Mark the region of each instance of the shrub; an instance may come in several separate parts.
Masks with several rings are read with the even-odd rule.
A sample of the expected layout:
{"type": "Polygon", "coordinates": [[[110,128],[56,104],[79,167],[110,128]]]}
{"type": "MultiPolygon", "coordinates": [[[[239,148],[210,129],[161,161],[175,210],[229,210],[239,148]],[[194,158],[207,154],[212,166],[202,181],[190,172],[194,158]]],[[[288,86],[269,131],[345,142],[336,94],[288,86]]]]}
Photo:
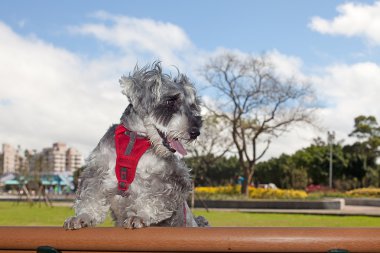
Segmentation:
{"type": "Polygon", "coordinates": [[[346,193],[335,191],[317,191],[313,192],[309,192],[307,198],[308,199],[313,200],[327,198],[346,198],[348,197],[346,193]]]}
{"type": "Polygon", "coordinates": [[[251,198],[258,199],[304,199],[307,197],[307,193],[305,191],[301,190],[290,190],[274,189],[254,188],[250,188],[249,191],[249,195],[251,198]]]}
{"type": "Polygon", "coordinates": [[[239,194],[241,190],[241,186],[239,185],[233,185],[235,186],[229,185],[231,186],[227,186],[209,187],[196,187],[195,190],[196,193],[205,194],[239,194]]]}
{"type": "Polygon", "coordinates": [[[351,197],[369,197],[380,198],[380,188],[358,188],[360,189],[356,189],[346,192],[347,195],[351,197]]]}
{"type": "MultiPolygon", "coordinates": [[[[271,189],[257,188],[253,187],[249,187],[249,197],[256,199],[303,199],[307,197],[307,192],[300,190],[293,190],[271,189]]],[[[194,192],[205,198],[222,199],[218,197],[224,196],[227,197],[238,196],[240,195],[241,187],[239,184],[234,186],[230,186],[208,187],[196,187],[194,192]]]]}

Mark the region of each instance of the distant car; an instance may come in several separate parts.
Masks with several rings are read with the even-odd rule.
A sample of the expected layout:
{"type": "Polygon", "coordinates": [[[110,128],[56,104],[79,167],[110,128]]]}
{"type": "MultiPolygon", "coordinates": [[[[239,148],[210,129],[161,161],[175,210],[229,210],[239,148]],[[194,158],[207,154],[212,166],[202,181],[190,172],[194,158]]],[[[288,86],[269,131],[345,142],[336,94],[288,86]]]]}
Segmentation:
{"type": "Polygon", "coordinates": [[[266,184],[260,184],[259,183],[258,188],[271,189],[278,189],[278,187],[273,183],[270,183],[266,184]]]}

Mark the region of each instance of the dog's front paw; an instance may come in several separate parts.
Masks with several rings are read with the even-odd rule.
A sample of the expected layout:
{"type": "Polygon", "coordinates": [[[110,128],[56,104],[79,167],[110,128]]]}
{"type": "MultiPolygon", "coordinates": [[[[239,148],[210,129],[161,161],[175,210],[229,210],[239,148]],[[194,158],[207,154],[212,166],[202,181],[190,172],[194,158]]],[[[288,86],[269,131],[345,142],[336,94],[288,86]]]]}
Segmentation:
{"type": "Polygon", "coordinates": [[[146,227],[148,226],[141,217],[135,216],[131,216],[124,221],[123,226],[124,228],[129,229],[141,228],[146,227]]]}
{"type": "Polygon", "coordinates": [[[208,220],[204,217],[202,216],[198,216],[194,218],[196,219],[195,220],[199,228],[200,227],[210,227],[208,220]]]}
{"type": "Polygon", "coordinates": [[[69,218],[65,220],[63,227],[67,230],[74,230],[86,227],[93,226],[93,224],[92,220],[88,214],[80,214],[80,215],[72,217],[69,217],[69,218]]]}

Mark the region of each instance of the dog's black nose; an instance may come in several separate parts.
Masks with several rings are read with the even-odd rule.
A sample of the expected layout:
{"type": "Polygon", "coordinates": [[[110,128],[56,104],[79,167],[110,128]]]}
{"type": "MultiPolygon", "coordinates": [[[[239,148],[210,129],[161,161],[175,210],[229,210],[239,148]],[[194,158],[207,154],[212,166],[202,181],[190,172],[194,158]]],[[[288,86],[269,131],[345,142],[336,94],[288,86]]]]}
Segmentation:
{"type": "Polygon", "coordinates": [[[199,128],[195,127],[192,127],[189,132],[190,138],[192,139],[196,139],[200,134],[199,128]]]}

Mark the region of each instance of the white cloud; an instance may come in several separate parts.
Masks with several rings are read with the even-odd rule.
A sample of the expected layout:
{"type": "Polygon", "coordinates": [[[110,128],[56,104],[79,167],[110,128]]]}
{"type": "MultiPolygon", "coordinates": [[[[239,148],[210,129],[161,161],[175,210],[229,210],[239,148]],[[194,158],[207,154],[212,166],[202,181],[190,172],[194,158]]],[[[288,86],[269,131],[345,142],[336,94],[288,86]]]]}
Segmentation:
{"type": "Polygon", "coordinates": [[[72,34],[90,35],[101,41],[117,47],[127,54],[133,54],[137,52],[140,54],[148,53],[165,62],[170,62],[173,64],[178,64],[182,63],[180,52],[192,50],[193,46],[190,40],[182,29],[174,24],[156,21],[149,19],[139,19],[126,16],[113,15],[103,11],[99,11],[91,16],[102,22],[84,24],[82,25],[69,27],[68,29],[72,34]]]}
{"type": "Polygon", "coordinates": [[[345,144],[354,141],[347,136],[354,128],[354,118],[360,115],[373,115],[380,121],[380,112],[378,108],[380,89],[380,66],[372,62],[363,62],[350,65],[346,64],[338,64],[326,67],[320,74],[307,77],[313,85],[320,99],[326,102],[325,107],[317,110],[317,119],[321,130],[296,126],[290,132],[286,133],[272,143],[271,149],[266,157],[277,156],[284,152],[291,153],[300,148],[308,146],[312,142],[313,138],[320,136],[326,141],[327,137],[327,131],[336,131],[336,140],[345,140],[345,144]]]}
{"type": "Polygon", "coordinates": [[[326,102],[325,107],[317,110],[316,115],[318,124],[321,129],[313,129],[312,127],[298,126],[293,127],[290,131],[282,135],[278,139],[274,140],[268,153],[264,158],[276,157],[283,153],[290,154],[303,147],[310,145],[315,137],[320,137],[327,142],[327,131],[336,131],[336,140],[344,140],[346,144],[351,143],[355,140],[347,136],[354,129],[354,118],[360,115],[373,115],[380,121],[380,112],[378,108],[380,89],[380,66],[371,62],[364,62],[351,65],[341,64],[339,65],[327,66],[324,71],[317,76],[308,76],[309,79],[317,91],[319,98],[326,102]]]}
{"type": "Polygon", "coordinates": [[[296,77],[300,79],[305,79],[304,75],[301,70],[303,64],[302,60],[298,57],[286,55],[281,53],[277,50],[272,50],[267,53],[267,55],[270,60],[274,65],[279,75],[284,76],[282,77],[289,78],[296,77]]]}
{"type": "Polygon", "coordinates": [[[71,52],[51,45],[34,37],[23,37],[16,34],[6,24],[0,23],[0,36],[2,40],[0,47],[2,54],[0,58],[0,116],[0,142],[7,142],[15,145],[20,144],[24,148],[40,148],[48,146],[54,141],[64,141],[86,153],[93,148],[99,138],[112,122],[116,122],[126,103],[126,99],[119,93],[118,78],[122,73],[121,71],[118,76],[109,77],[114,73],[112,61],[107,61],[108,65],[101,65],[102,58],[95,62],[86,62],[71,52]],[[108,67],[112,70],[97,67],[100,65],[108,67]]]}
{"type": "MultiPolygon", "coordinates": [[[[276,49],[273,49],[261,55],[266,57],[273,66],[275,71],[278,76],[285,79],[294,77],[298,79],[304,80],[306,78],[302,71],[303,63],[301,58],[294,56],[286,55],[280,52],[276,49]]],[[[260,55],[253,53],[249,53],[236,49],[221,48],[217,48],[217,49],[211,52],[207,52],[203,53],[202,61],[200,63],[204,64],[208,57],[216,57],[227,53],[231,53],[241,58],[245,58],[253,56],[256,57],[260,57],[260,55]]]]}
{"type": "Polygon", "coordinates": [[[380,23],[380,1],[376,1],[371,5],[359,3],[346,3],[338,6],[337,8],[339,15],[331,20],[327,20],[320,17],[313,17],[309,25],[310,28],[323,34],[340,35],[351,37],[356,36],[364,38],[372,44],[376,45],[380,45],[380,35],[379,31],[380,23]]]}
{"type": "Polygon", "coordinates": [[[380,89],[380,66],[371,62],[364,62],[351,65],[343,64],[335,65],[327,67],[324,74],[317,77],[313,77],[313,81],[319,92],[329,103],[328,107],[324,108],[321,112],[322,125],[332,130],[336,130],[340,134],[340,138],[347,139],[347,135],[353,130],[354,118],[360,115],[372,115],[380,120],[380,112],[378,108],[380,89]]]}
{"type": "MultiPolygon", "coordinates": [[[[0,49],[1,55],[0,62],[0,143],[7,142],[15,146],[19,144],[24,148],[34,148],[39,149],[47,146],[56,141],[64,141],[70,145],[78,148],[86,155],[93,149],[107,128],[113,123],[117,123],[122,112],[127,104],[127,100],[120,92],[118,80],[121,75],[129,73],[137,62],[143,65],[159,58],[163,61],[165,67],[170,64],[180,66],[185,66],[185,73],[190,68],[177,54],[191,57],[191,44],[186,35],[180,28],[172,24],[122,17],[113,17],[105,13],[96,13],[103,21],[113,19],[116,24],[103,30],[105,37],[98,33],[94,33],[99,40],[108,42],[115,41],[115,45],[124,51],[118,55],[111,50],[104,55],[92,60],[88,60],[65,49],[57,47],[42,40],[35,36],[20,36],[5,24],[0,22],[0,49]],[[137,35],[138,39],[128,41],[128,34],[137,35]],[[137,51],[132,49],[139,47],[137,51]]],[[[81,31],[87,36],[85,25],[72,30],[81,31]]],[[[177,69],[171,68],[175,73],[177,69]]]]}

